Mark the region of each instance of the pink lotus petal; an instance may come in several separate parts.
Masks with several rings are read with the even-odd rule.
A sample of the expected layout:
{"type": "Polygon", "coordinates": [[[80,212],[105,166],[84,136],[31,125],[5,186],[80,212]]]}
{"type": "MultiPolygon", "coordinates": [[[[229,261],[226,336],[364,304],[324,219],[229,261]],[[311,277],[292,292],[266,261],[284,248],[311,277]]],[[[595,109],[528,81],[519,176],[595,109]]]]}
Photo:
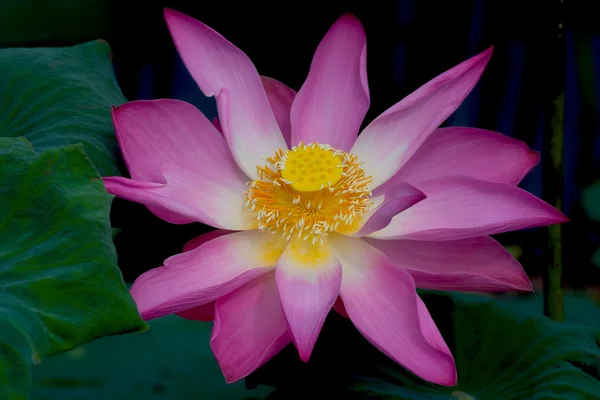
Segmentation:
{"type": "Polygon", "coordinates": [[[213,231],[202,234],[193,238],[184,244],[183,248],[183,252],[185,252],[193,250],[205,243],[218,237],[229,234],[233,233],[236,231],[231,231],[219,229],[213,231]]]}
{"type": "Polygon", "coordinates": [[[339,294],[342,276],[340,264],[327,247],[319,244],[313,245],[306,241],[298,240],[290,243],[277,264],[275,275],[283,310],[287,320],[291,334],[301,359],[307,363],[323,324],[327,316],[339,294]],[[310,255],[315,249],[324,254],[320,256],[310,255]]]}
{"type": "Polygon", "coordinates": [[[421,181],[444,176],[463,175],[482,180],[494,182],[507,183],[515,185],[519,183],[539,161],[540,157],[538,152],[532,150],[523,142],[495,132],[481,129],[461,127],[439,128],[431,135],[400,170],[389,180],[375,190],[375,194],[384,193],[387,188],[404,181],[416,184],[421,181]]]}
{"type": "Polygon", "coordinates": [[[234,382],[247,376],[279,352],[292,341],[288,332],[286,322],[282,312],[273,272],[269,272],[255,279],[233,292],[217,300],[216,305],[215,322],[211,342],[211,346],[227,382],[234,382]]]}
{"type": "Polygon", "coordinates": [[[451,386],[456,384],[456,370],[453,358],[429,314],[417,295],[413,280],[409,273],[396,267],[380,252],[369,245],[362,239],[333,235],[329,240],[342,264],[343,272],[341,295],[346,312],[359,331],[376,347],[388,356],[425,380],[441,385],[451,386]]]}
{"type": "Polygon", "coordinates": [[[269,234],[256,231],[245,231],[228,234],[214,239],[193,250],[169,258],[163,262],[165,266],[153,269],[141,275],[134,283],[131,289],[131,294],[136,302],[141,316],[146,320],[169,314],[178,313],[210,302],[240,287],[251,280],[271,270],[277,261],[277,253],[281,254],[286,247],[269,234]]]}
{"type": "MultiPolygon", "coordinates": [[[[245,182],[249,180],[237,166],[230,153],[226,143],[202,113],[190,104],[177,100],[164,99],[160,100],[130,102],[112,109],[113,122],[125,162],[133,179],[137,181],[159,183],[167,183],[166,177],[162,173],[162,164],[173,164],[177,169],[189,171],[196,175],[202,176],[204,180],[221,180],[220,184],[243,192],[245,182]]],[[[197,210],[188,210],[183,214],[177,212],[167,205],[145,203],[153,213],[171,223],[188,223],[196,221],[207,221],[205,217],[199,218],[197,210]]],[[[131,188],[122,187],[119,189],[131,194],[131,188]]],[[[179,203],[186,204],[186,199],[172,199],[179,203]]],[[[120,185],[126,181],[116,180],[113,185],[120,185]]],[[[148,188],[157,188],[161,186],[149,184],[148,188]]],[[[143,184],[135,184],[139,190],[143,184]]],[[[175,187],[175,192],[182,192],[175,187]]],[[[187,204],[193,209],[193,205],[187,204]]]]}
{"type": "Polygon", "coordinates": [[[425,289],[488,292],[523,291],[531,291],[532,287],[527,275],[517,260],[497,242],[489,237],[482,236],[473,238],[450,241],[438,242],[407,240],[382,240],[366,239],[366,242],[383,252],[394,265],[407,271],[412,275],[417,287],[425,289]]]}
{"type": "Polygon", "coordinates": [[[451,176],[420,182],[418,188],[427,194],[427,198],[395,217],[387,227],[369,236],[378,239],[411,239],[437,241],[462,239],[566,222],[568,219],[558,210],[527,192],[510,184],[487,182],[463,176],[451,176]]]}
{"type": "Polygon", "coordinates": [[[113,122],[121,150],[132,179],[149,182],[162,183],[166,182],[160,171],[162,163],[170,163],[208,178],[239,181],[243,185],[248,179],[237,166],[224,139],[205,116],[193,105],[179,100],[162,99],[148,101],[144,100],[129,102],[112,109],[113,122]]]}
{"type": "Polygon", "coordinates": [[[365,236],[385,228],[395,216],[426,198],[426,195],[412,185],[402,182],[389,189],[386,193],[371,200],[377,205],[364,216],[366,221],[360,230],[351,236],[365,236]]]}
{"type": "Polygon", "coordinates": [[[186,223],[197,221],[219,228],[238,230],[255,229],[257,225],[256,220],[245,205],[244,192],[246,188],[245,184],[239,181],[223,179],[213,180],[197,174],[176,165],[164,163],[161,167],[160,171],[166,183],[154,183],[142,182],[119,177],[110,177],[104,178],[104,185],[110,193],[127,200],[137,202],[145,205],[158,216],[172,223],[186,223]]]}
{"type": "Polygon", "coordinates": [[[454,112],[476,84],[492,54],[492,47],[479,55],[475,56],[442,74],[427,83],[382,114],[367,126],[358,138],[351,151],[364,163],[363,167],[366,174],[373,177],[372,190],[391,178],[411,157],[427,139],[434,130],[454,112]]]}
{"type": "MultiPolygon", "coordinates": [[[[261,80],[265,89],[269,103],[274,113],[287,145],[290,147],[291,137],[291,131],[290,112],[293,100],[296,95],[296,91],[295,91],[284,84],[272,78],[264,76],[260,76],[261,80]]],[[[211,122],[222,135],[223,131],[217,116],[211,122]]]]}
{"type": "MultiPolygon", "coordinates": [[[[416,295],[419,324],[423,336],[430,345],[438,350],[442,353],[447,355],[453,359],[450,349],[449,349],[425,305],[421,298],[417,295],[416,295]]],[[[456,370],[454,379],[449,379],[448,383],[451,387],[456,384],[456,370]]]]}
{"type": "Polygon", "coordinates": [[[220,134],[223,134],[223,131],[220,123],[218,117],[214,117],[212,121],[211,121],[214,127],[218,130],[220,134]]]}
{"type": "MultiPolygon", "coordinates": [[[[215,306],[214,301],[209,303],[177,313],[177,315],[183,318],[191,320],[206,321],[204,322],[212,321],[214,317],[215,306]]],[[[190,251],[211,240],[221,236],[232,233],[235,231],[221,230],[216,230],[198,236],[188,241],[183,248],[183,252],[190,251]]]]}
{"type": "Polygon", "coordinates": [[[190,73],[206,96],[217,96],[217,106],[223,131],[235,159],[250,178],[257,179],[256,165],[263,164],[261,157],[270,157],[275,150],[286,146],[257,71],[249,58],[243,52],[212,29],[191,17],[170,9],[165,9],[165,19],[178,52],[190,73]],[[228,93],[228,102],[218,101],[223,92],[228,93]]]}
{"type": "Polygon", "coordinates": [[[277,121],[287,145],[291,147],[291,129],[290,113],[293,101],[296,95],[296,91],[290,88],[284,84],[272,78],[261,76],[261,80],[265,89],[270,105],[275,115],[277,121]]]}
{"type": "Polygon", "coordinates": [[[185,319],[198,321],[207,322],[213,321],[215,314],[215,302],[213,301],[206,304],[182,311],[177,313],[177,315],[185,319]]]}
{"type": "Polygon", "coordinates": [[[342,300],[339,296],[336,300],[336,301],[333,306],[333,309],[337,312],[342,316],[349,319],[349,317],[345,308],[342,300]]]}
{"type": "MultiPolygon", "coordinates": [[[[160,183],[156,183],[137,181],[121,177],[104,177],[103,182],[105,187],[108,192],[123,199],[140,203],[146,205],[148,209],[160,218],[173,224],[185,224],[193,222],[202,222],[206,224],[215,224],[202,210],[193,207],[183,202],[168,196],[172,188],[165,189],[167,185],[160,183]]],[[[181,200],[185,201],[185,197],[181,200]]]]}
{"type": "Polygon", "coordinates": [[[296,145],[300,142],[328,144],[337,149],[347,151],[352,147],[370,103],[366,70],[366,37],[360,21],[352,15],[346,14],[336,21],[319,45],[314,56],[307,79],[295,99],[291,109],[292,132],[292,145],[296,145]]]}

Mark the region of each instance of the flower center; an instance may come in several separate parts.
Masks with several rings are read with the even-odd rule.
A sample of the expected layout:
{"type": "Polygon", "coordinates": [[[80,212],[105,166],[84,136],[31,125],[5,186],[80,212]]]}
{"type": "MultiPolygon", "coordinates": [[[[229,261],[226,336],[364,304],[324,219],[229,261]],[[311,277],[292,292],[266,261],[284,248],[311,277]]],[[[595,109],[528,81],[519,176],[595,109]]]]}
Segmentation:
{"type": "Polygon", "coordinates": [[[314,143],[305,146],[302,142],[290,150],[279,149],[267,161],[267,166],[257,166],[259,178],[248,183],[249,188],[246,192],[246,205],[258,219],[258,229],[275,234],[279,234],[288,241],[296,234],[299,239],[321,244],[329,232],[346,232],[359,223],[365,213],[372,205],[370,198],[371,194],[369,186],[373,178],[365,175],[356,156],[326,145],[314,143]]]}

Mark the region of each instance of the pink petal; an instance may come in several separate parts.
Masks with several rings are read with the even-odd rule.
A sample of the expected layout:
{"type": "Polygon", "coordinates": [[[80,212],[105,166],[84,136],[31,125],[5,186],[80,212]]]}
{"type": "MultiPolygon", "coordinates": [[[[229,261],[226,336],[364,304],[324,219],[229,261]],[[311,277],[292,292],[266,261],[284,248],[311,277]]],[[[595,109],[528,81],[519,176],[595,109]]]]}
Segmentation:
{"type": "Polygon", "coordinates": [[[143,100],[126,103],[118,107],[113,107],[112,112],[113,123],[122,153],[132,178],[136,180],[160,183],[166,182],[159,169],[163,163],[171,163],[208,178],[224,177],[223,179],[239,181],[244,184],[248,179],[237,166],[223,138],[205,116],[193,105],[179,100],[161,99],[148,101],[143,100]]]}
{"type": "Polygon", "coordinates": [[[245,231],[225,235],[214,239],[193,250],[168,258],[162,267],[156,268],[141,275],[134,283],[130,291],[137,304],[139,312],[144,319],[150,319],[169,314],[178,313],[210,302],[240,287],[251,280],[271,270],[285,247],[284,243],[269,234],[256,231],[245,231]]]}
{"type": "Polygon", "coordinates": [[[273,272],[269,272],[255,279],[233,292],[219,299],[216,303],[215,322],[211,342],[211,347],[218,361],[227,382],[231,383],[247,376],[279,352],[292,341],[288,332],[286,322],[282,312],[273,272]]]}
{"type": "Polygon", "coordinates": [[[261,80],[265,89],[270,105],[275,115],[277,121],[287,145],[291,147],[291,130],[290,112],[293,101],[296,95],[296,91],[290,88],[284,84],[272,78],[261,76],[261,80]]]}
{"type": "Polygon", "coordinates": [[[192,250],[209,241],[221,236],[233,233],[235,231],[221,230],[216,230],[197,236],[185,243],[183,247],[183,252],[191,251],[192,250]]]}
{"type": "Polygon", "coordinates": [[[336,300],[336,301],[333,306],[333,309],[337,312],[342,316],[346,318],[350,318],[349,317],[345,309],[342,299],[339,296],[336,300]]]}
{"type": "MultiPolygon", "coordinates": [[[[291,138],[291,131],[290,112],[293,100],[296,95],[296,91],[295,91],[284,84],[272,78],[264,76],[260,76],[261,80],[265,89],[269,103],[274,113],[287,145],[290,146],[291,138]]],[[[211,121],[215,127],[221,134],[223,131],[219,119],[216,117],[211,121]]]]}
{"type": "Polygon", "coordinates": [[[213,125],[219,132],[219,133],[223,134],[223,131],[220,123],[218,117],[214,117],[212,121],[211,121],[213,125]]]}
{"type": "Polygon", "coordinates": [[[382,114],[367,126],[358,138],[351,151],[364,163],[363,167],[366,174],[373,177],[372,190],[392,177],[411,157],[435,130],[441,124],[454,112],[476,84],[492,54],[492,47],[482,53],[460,64],[435,78],[424,85],[382,114]]]}
{"type": "Polygon", "coordinates": [[[407,271],[412,275],[417,287],[426,289],[488,292],[523,291],[531,291],[532,287],[527,275],[517,260],[497,242],[489,237],[482,236],[473,238],[450,241],[438,242],[407,240],[382,240],[366,239],[366,242],[383,252],[394,265],[407,271]]]}
{"type": "MultiPolygon", "coordinates": [[[[163,99],[159,100],[130,102],[112,109],[113,122],[124,159],[132,178],[137,181],[163,183],[168,182],[160,169],[163,164],[171,164],[207,179],[219,180],[228,186],[240,190],[248,179],[237,166],[230,153],[226,143],[203,114],[192,105],[178,100],[163,99]]],[[[158,216],[172,223],[189,223],[199,220],[196,212],[180,214],[163,204],[149,205],[150,210],[158,216]]]]}
{"type": "Polygon", "coordinates": [[[325,320],[339,294],[342,276],[340,264],[327,247],[319,244],[312,245],[308,242],[299,239],[290,243],[278,263],[276,269],[276,281],[284,313],[300,357],[303,361],[308,362],[313,348],[325,320]]]}
{"type": "MultiPolygon", "coordinates": [[[[419,325],[424,338],[431,346],[453,359],[450,349],[449,349],[425,305],[421,298],[416,294],[418,316],[419,320],[419,325]]],[[[449,380],[449,386],[454,386],[456,383],[456,370],[453,382],[449,380]]]]}
{"type": "Polygon", "coordinates": [[[370,99],[367,82],[366,63],[366,37],[360,21],[354,15],[346,14],[336,21],[319,45],[315,53],[308,76],[293,103],[291,112],[292,130],[292,145],[296,145],[301,141],[308,143],[316,142],[330,145],[335,148],[347,151],[352,147],[369,106],[370,99]]]}
{"type": "MultiPolygon", "coordinates": [[[[215,306],[214,301],[206,304],[177,313],[180,317],[191,320],[206,321],[204,322],[212,321],[214,317],[215,306]]],[[[192,239],[185,244],[183,248],[183,252],[190,251],[211,240],[221,236],[233,233],[233,231],[223,230],[216,230],[198,236],[192,239]]]]}
{"type": "Polygon", "coordinates": [[[257,225],[256,220],[245,205],[244,192],[247,188],[243,182],[234,180],[208,178],[185,169],[176,164],[164,163],[161,167],[160,171],[166,183],[150,183],[118,177],[110,177],[104,178],[104,184],[108,192],[122,198],[143,204],[160,217],[171,223],[186,223],[197,221],[219,228],[238,230],[255,229],[257,225]]]}
{"type": "Polygon", "coordinates": [[[369,236],[379,239],[412,239],[436,241],[447,240],[455,240],[560,223],[567,221],[566,217],[558,210],[527,192],[510,184],[487,182],[463,176],[451,176],[420,182],[418,188],[428,195],[426,199],[393,218],[392,222],[385,228],[369,236]]]}
{"type": "Polygon", "coordinates": [[[191,17],[170,9],[165,9],[165,18],[176,48],[190,73],[206,96],[217,96],[217,105],[224,134],[235,158],[242,169],[252,178],[257,179],[256,166],[263,163],[260,157],[270,157],[277,148],[286,148],[286,146],[257,71],[249,58],[243,52],[212,29],[191,17]],[[228,93],[227,102],[219,99],[223,93],[228,93]]]}
{"type": "Polygon", "coordinates": [[[358,330],[376,347],[388,356],[425,380],[442,385],[451,386],[456,384],[456,370],[453,358],[429,314],[417,295],[413,280],[409,273],[394,266],[382,253],[370,246],[362,239],[333,235],[330,239],[336,255],[342,264],[343,272],[341,295],[347,313],[358,330]]]}
{"type": "Polygon", "coordinates": [[[185,319],[192,320],[207,322],[213,321],[215,314],[215,302],[214,301],[186,310],[177,313],[177,315],[185,319]]]}
{"type": "Polygon", "coordinates": [[[412,206],[425,199],[426,195],[410,184],[402,182],[389,189],[386,193],[375,198],[373,198],[373,202],[377,205],[365,215],[366,222],[358,232],[351,236],[364,236],[380,230],[387,226],[395,216],[412,206]]]}
{"type": "Polygon", "coordinates": [[[393,186],[398,182],[406,181],[415,184],[421,181],[444,176],[457,175],[463,175],[486,181],[506,183],[516,185],[539,161],[540,157],[538,152],[532,150],[523,142],[495,132],[481,129],[461,127],[439,128],[431,135],[400,170],[389,180],[375,190],[375,194],[384,193],[387,187],[393,186]]]}

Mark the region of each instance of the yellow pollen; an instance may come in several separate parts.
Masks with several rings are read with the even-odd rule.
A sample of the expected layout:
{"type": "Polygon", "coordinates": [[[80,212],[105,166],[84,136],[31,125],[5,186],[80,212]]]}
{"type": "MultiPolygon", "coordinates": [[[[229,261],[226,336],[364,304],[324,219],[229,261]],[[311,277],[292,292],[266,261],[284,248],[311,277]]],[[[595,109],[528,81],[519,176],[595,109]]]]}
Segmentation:
{"type": "Polygon", "coordinates": [[[249,182],[246,194],[246,205],[257,218],[259,229],[280,236],[288,241],[294,238],[322,245],[329,232],[347,232],[357,226],[365,213],[372,207],[370,185],[372,178],[365,175],[356,155],[333,149],[327,145],[313,143],[305,146],[302,142],[290,150],[279,149],[267,161],[267,165],[257,167],[259,179],[249,182]]]}
{"type": "Polygon", "coordinates": [[[334,150],[323,146],[302,146],[287,152],[287,156],[280,169],[281,177],[288,181],[290,186],[294,189],[300,192],[313,192],[319,190],[324,184],[328,187],[339,181],[342,176],[343,167],[341,158],[339,153],[334,152],[334,150]]]}

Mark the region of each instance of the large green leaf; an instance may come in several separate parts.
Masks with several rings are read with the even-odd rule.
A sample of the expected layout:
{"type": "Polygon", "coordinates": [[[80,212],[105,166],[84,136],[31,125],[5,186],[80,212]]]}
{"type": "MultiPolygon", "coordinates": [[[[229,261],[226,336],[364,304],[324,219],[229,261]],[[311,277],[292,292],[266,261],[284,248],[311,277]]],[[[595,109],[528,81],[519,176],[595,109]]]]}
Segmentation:
{"type": "Polygon", "coordinates": [[[36,153],[29,142],[22,138],[0,138],[0,399],[26,399],[31,385],[29,367],[45,357],[72,349],[92,339],[108,335],[141,330],[146,328],[124,283],[117,265],[108,215],[111,197],[105,190],[96,170],[84,152],[81,144],[36,153]]]}
{"type": "Polygon", "coordinates": [[[143,333],[103,338],[61,355],[51,358],[34,369],[32,400],[67,400],[74,399],[97,400],[159,400],[202,399],[239,400],[263,397],[272,390],[265,388],[248,391],[242,382],[227,385],[209,346],[212,324],[186,320],[176,316],[169,316],[150,321],[150,329],[143,333]]]}
{"type": "MultiPolygon", "coordinates": [[[[582,191],[582,205],[586,213],[590,219],[600,222],[600,181],[589,186],[582,191]]],[[[600,267],[600,248],[598,248],[593,255],[591,260],[596,266],[600,267]]]]}
{"type": "Polygon", "coordinates": [[[324,392],[331,398],[367,398],[417,400],[465,400],[600,399],[600,330],[592,326],[555,322],[527,311],[522,313],[505,301],[477,295],[456,295],[429,293],[423,296],[433,316],[455,357],[459,377],[458,386],[449,388],[429,384],[409,373],[376,350],[354,329],[349,321],[330,315],[323,337],[319,339],[312,361],[307,365],[296,363],[297,355],[290,356],[289,348],[249,379],[251,384],[266,383],[278,387],[272,398],[285,399],[301,390],[304,395],[324,392]]]}
{"type": "Polygon", "coordinates": [[[117,175],[116,158],[116,141],[110,115],[110,104],[119,105],[126,101],[117,84],[110,58],[110,47],[105,41],[98,40],[71,47],[51,48],[13,48],[0,50],[0,137],[27,137],[37,151],[79,143],[84,145],[85,151],[102,175],[117,175]]]}

